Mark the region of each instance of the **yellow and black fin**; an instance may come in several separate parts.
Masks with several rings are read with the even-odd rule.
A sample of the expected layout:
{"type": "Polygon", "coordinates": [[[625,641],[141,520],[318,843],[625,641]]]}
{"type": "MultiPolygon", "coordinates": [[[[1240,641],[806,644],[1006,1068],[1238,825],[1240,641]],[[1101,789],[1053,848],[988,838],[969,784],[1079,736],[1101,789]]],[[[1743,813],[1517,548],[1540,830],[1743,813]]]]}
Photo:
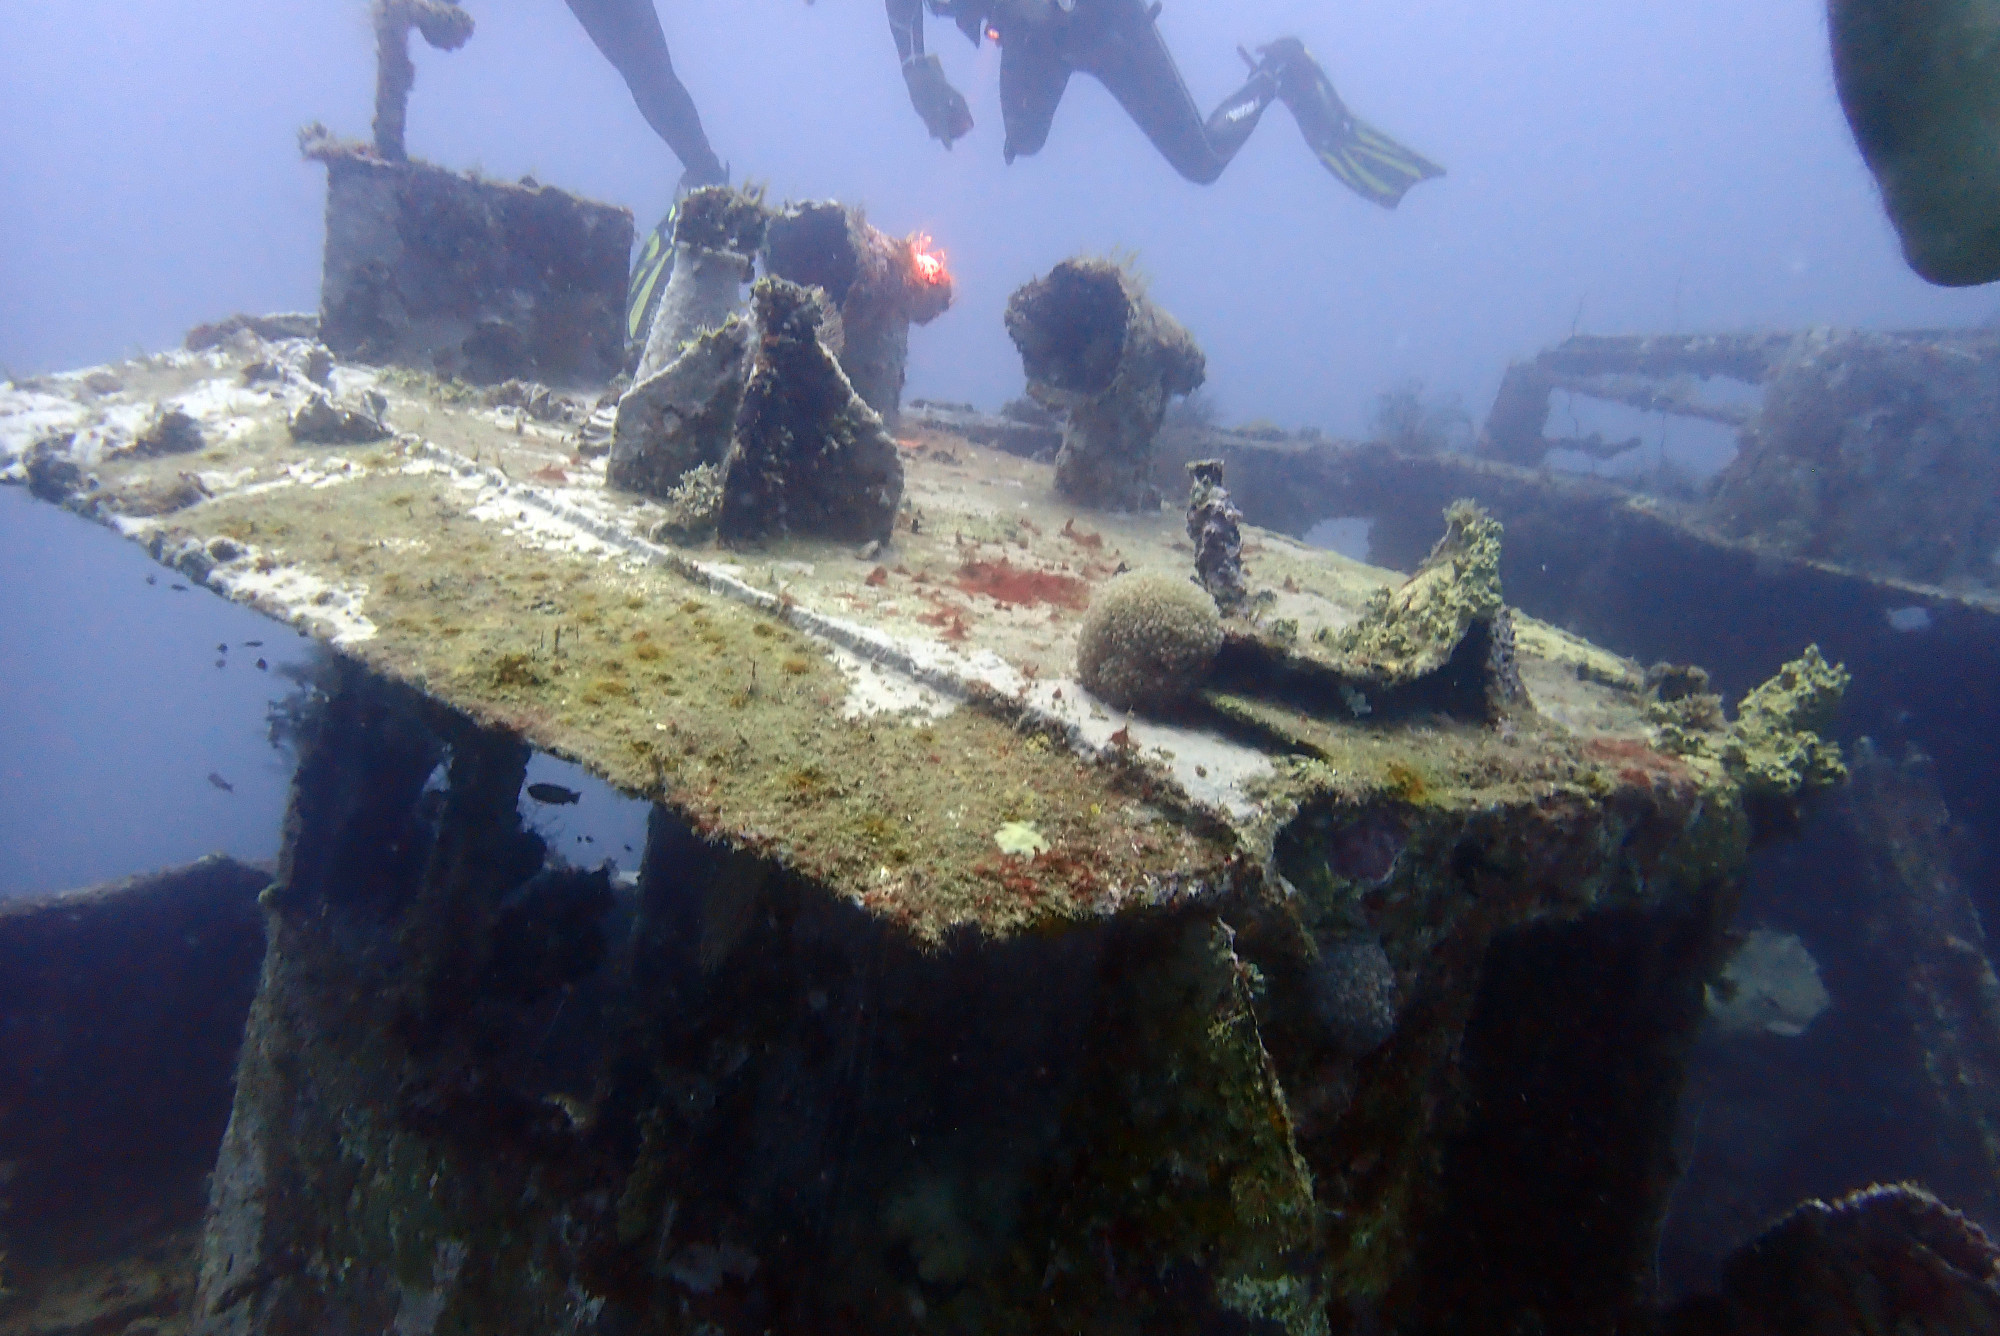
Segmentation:
{"type": "Polygon", "coordinates": [[[1326,146],[1312,146],[1323,165],[1339,180],[1360,195],[1386,208],[1394,208],[1411,187],[1425,180],[1445,175],[1443,168],[1351,115],[1346,126],[1348,133],[1326,146]]]}
{"type": "Polygon", "coordinates": [[[652,319],[672,268],[672,237],[679,207],[677,202],[661,220],[640,249],[629,276],[626,309],[626,340],[628,349],[644,347],[652,319]]]}
{"type": "Polygon", "coordinates": [[[1279,93],[1316,156],[1334,176],[1358,194],[1386,208],[1394,208],[1413,184],[1445,174],[1443,168],[1351,114],[1317,61],[1296,38],[1282,38],[1260,49],[1261,67],[1276,71],[1279,93]]]}

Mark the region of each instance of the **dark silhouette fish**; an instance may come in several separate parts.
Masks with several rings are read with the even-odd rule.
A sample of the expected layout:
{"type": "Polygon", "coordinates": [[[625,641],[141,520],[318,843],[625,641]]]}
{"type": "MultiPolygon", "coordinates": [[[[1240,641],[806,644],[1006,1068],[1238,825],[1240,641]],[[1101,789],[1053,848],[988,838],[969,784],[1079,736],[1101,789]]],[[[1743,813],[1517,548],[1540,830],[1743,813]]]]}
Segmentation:
{"type": "Polygon", "coordinates": [[[1990,36],[2000,22],[2000,0],[1943,0],[1922,5],[1899,0],[1827,0],[1835,78],[1840,100],[1861,153],[1880,186],[1883,202],[1911,269],[1932,283],[1951,287],[2000,280],[2000,48],[1990,36]]]}
{"type": "Polygon", "coordinates": [[[207,776],[208,782],[214,787],[224,792],[233,793],[233,785],[218,773],[211,771],[207,776]]]}
{"type": "Polygon", "coordinates": [[[566,787],[550,783],[535,783],[527,786],[526,793],[537,802],[553,805],[574,804],[580,802],[580,793],[566,787]]]}

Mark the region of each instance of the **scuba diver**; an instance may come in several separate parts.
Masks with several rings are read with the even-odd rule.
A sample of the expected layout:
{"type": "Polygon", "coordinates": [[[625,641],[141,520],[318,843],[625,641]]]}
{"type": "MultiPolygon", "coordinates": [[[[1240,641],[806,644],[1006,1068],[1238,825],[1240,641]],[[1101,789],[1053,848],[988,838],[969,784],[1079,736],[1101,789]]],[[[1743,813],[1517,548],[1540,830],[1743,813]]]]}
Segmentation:
{"type": "Polygon", "coordinates": [[[1412,185],[1443,174],[1442,168],[1351,115],[1314,58],[1296,38],[1284,38],[1260,48],[1256,58],[1238,48],[1250,70],[1247,82],[1203,120],[1155,24],[1160,5],[1137,0],[885,0],[910,99],[932,135],[948,147],[974,124],[964,97],[946,80],[937,57],[924,51],[924,10],[953,20],[975,45],[989,36],[1001,45],[1000,88],[1007,162],[1042,148],[1071,74],[1081,71],[1100,80],[1179,174],[1202,185],[1215,181],[1249,136],[1272,100],[1284,101],[1322,165],[1351,190],[1386,208],[1394,208],[1412,185]]]}
{"type": "MultiPolygon", "coordinates": [[[[567,0],[569,7],[599,50],[621,75],[646,121],[679,159],[684,168],[675,193],[676,200],[699,186],[727,183],[729,173],[711,147],[691,96],[677,77],[653,0],[567,0]]],[[[671,265],[670,244],[675,211],[671,208],[645,241],[628,281],[626,331],[630,360],[636,362],[671,265]]]]}
{"type": "Polygon", "coordinates": [[[567,0],[569,7],[602,54],[620,73],[644,118],[682,163],[684,169],[678,194],[702,185],[726,183],[728,173],[710,146],[692,98],[675,73],[653,0],[567,0]]]}

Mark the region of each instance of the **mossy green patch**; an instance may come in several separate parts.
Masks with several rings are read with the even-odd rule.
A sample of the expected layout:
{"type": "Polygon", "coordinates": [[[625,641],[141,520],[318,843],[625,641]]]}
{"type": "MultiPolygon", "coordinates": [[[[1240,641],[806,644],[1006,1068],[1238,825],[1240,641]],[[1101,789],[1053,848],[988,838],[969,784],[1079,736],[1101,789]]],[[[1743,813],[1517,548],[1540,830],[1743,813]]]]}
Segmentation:
{"type": "Polygon", "coordinates": [[[1474,622],[1495,617],[1503,607],[1499,574],[1502,524],[1473,502],[1460,499],[1445,511],[1446,531],[1414,575],[1397,590],[1381,589],[1353,625],[1339,632],[1323,632],[1319,638],[1349,664],[1385,685],[1402,685],[1442,668],[1474,622]]]}
{"type": "Polygon", "coordinates": [[[1842,783],[1848,775],[1838,745],[1827,738],[1851,675],[1839,664],[1828,665],[1816,645],[1809,645],[1799,658],[1787,663],[1772,678],[1746,694],[1721,749],[1723,763],[1752,798],[1786,799],[1842,783]]]}
{"type": "Polygon", "coordinates": [[[1298,1336],[1325,1331],[1325,1317],[1314,1279],[1321,1231],[1311,1172],[1296,1148],[1283,1092],[1259,1034],[1255,1010],[1257,972],[1234,951],[1230,930],[1199,916],[1163,925],[1142,969],[1129,971],[1091,1019],[1091,1052],[1072,1109],[1097,1111],[1093,1121],[1073,1128],[1079,1159],[1090,1167],[1047,1200],[1062,1202],[1059,1217],[1024,1222],[1024,1233],[1047,1242],[1050,1256],[1039,1277],[1022,1277],[1037,1287],[1047,1308],[1042,1330],[1166,1330],[1186,1313],[1147,1311],[1163,1295],[1145,1290],[1145,1280],[1124,1283],[1104,1259],[1145,1257],[1158,1272],[1175,1262],[1197,1263],[1215,1279],[1215,1300],[1245,1317],[1272,1320],[1298,1336]],[[1109,1314],[1129,1316],[1130,1326],[1103,1326],[1109,1314]]]}
{"type": "Polygon", "coordinates": [[[376,635],[350,651],[550,750],[581,761],[621,788],[675,806],[700,830],[766,853],[934,941],[956,924],[1004,935],[1038,922],[1092,914],[1164,877],[1219,876],[1232,851],[1227,836],[1154,820],[1143,779],[1081,759],[974,707],[916,725],[900,718],[842,718],[848,685],[824,647],[773,615],[707,591],[671,569],[499,542],[490,521],[468,515],[464,494],[436,475],[383,472],[340,484],[336,506],[325,493],[294,487],[205,506],[205,523],[256,522],[267,537],[282,528],[294,538],[268,541],[269,555],[363,588],[376,635]],[[991,834],[1009,822],[1035,822],[1048,846],[1033,858],[1005,858],[994,849],[991,834]]]}

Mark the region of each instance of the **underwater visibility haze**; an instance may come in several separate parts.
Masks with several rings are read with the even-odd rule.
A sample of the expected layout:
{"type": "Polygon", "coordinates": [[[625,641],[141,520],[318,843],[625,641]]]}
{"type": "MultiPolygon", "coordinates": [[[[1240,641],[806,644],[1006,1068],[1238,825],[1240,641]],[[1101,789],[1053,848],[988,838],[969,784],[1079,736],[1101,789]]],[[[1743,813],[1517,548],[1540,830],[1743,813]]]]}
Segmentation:
{"type": "Polygon", "coordinates": [[[2000,907],[2000,340],[1996,0],[1554,3],[1058,0],[227,0],[194,10],[90,0],[0,8],[0,745],[0,1333],[1271,1332],[2000,1333],[2000,991],[1984,926],[2000,907]]]}

